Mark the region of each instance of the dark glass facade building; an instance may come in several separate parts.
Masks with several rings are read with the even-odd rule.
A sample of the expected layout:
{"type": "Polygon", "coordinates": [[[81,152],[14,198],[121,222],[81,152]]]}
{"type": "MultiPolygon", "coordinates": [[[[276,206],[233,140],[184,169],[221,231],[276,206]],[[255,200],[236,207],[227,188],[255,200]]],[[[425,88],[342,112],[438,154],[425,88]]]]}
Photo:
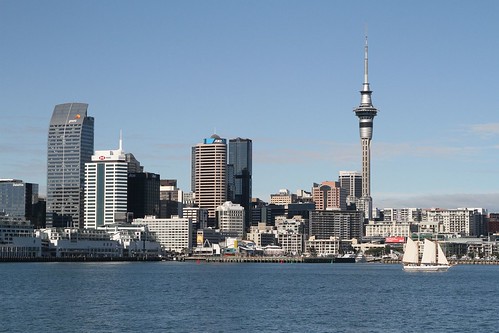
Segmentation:
{"type": "Polygon", "coordinates": [[[0,212],[16,219],[21,219],[29,221],[36,226],[41,226],[42,220],[39,214],[38,184],[26,183],[20,180],[10,179],[0,179],[0,212]]]}
{"type": "Polygon", "coordinates": [[[252,179],[252,140],[248,139],[237,138],[229,140],[229,151],[228,158],[229,170],[228,187],[230,191],[230,200],[234,203],[241,205],[245,211],[245,229],[248,230],[251,225],[252,179]]]}
{"type": "Polygon", "coordinates": [[[361,240],[363,233],[363,221],[364,219],[363,212],[357,211],[344,211],[323,210],[319,211],[313,211],[310,213],[309,230],[309,236],[314,236],[318,239],[328,239],[331,237],[337,237],[341,240],[348,240],[355,238],[361,240]]]}
{"type": "Polygon", "coordinates": [[[160,214],[160,175],[154,173],[144,172],[139,173],[128,173],[128,180],[127,209],[128,213],[133,213],[133,218],[143,218],[146,216],[154,216],[158,217],[160,214]]]}
{"type": "Polygon", "coordinates": [[[49,126],[47,162],[47,192],[46,223],[47,227],[83,227],[83,200],[85,163],[90,162],[94,149],[94,118],[87,116],[88,104],[78,103],[67,103],[55,106],[49,126]]]}

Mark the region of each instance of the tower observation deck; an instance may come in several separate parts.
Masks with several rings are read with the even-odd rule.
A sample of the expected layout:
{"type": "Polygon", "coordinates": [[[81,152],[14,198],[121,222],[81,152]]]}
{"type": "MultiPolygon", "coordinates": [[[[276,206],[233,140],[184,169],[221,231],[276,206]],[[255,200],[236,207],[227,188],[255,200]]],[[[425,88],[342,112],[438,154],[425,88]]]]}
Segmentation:
{"type": "Polygon", "coordinates": [[[358,208],[364,211],[365,218],[372,219],[372,201],[370,187],[370,176],[371,178],[370,165],[371,158],[370,149],[373,130],[373,120],[378,111],[372,104],[371,93],[368,78],[368,42],[367,35],[365,39],[364,68],[364,80],[362,90],[360,91],[361,97],[361,103],[354,111],[359,120],[359,128],[362,151],[362,194],[358,208]]]}

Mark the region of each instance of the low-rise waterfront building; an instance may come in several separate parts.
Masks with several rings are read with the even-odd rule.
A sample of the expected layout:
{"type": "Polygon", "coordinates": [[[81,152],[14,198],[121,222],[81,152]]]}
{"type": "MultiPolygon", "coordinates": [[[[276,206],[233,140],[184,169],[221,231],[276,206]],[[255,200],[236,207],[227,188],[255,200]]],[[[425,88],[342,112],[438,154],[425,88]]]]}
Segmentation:
{"type": "Polygon", "coordinates": [[[16,259],[40,257],[42,254],[42,250],[41,239],[36,237],[33,225],[23,219],[3,216],[0,216],[0,258],[7,258],[16,259]]]}
{"type": "Polygon", "coordinates": [[[340,244],[340,238],[332,236],[327,239],[319,239],[312,235],[306,242],[306,251],[312,255],[319,256],[335,256],[339,254],[340,244]]]}
{"type": "Polygon", "coordinates": [[[106,225],[97,229],[100,230],[104,230],[110,235],[110,239],[118,242],[123,247],[123,256],[128,257],[157,256],[161,255],[161,244],[156,241],[153,233],[149,231],[148,227],[144,225],[116,224],[111,225],[106,225]]]}
{"type": "Polygon", "coordinates": [[[283,250],[285,254],[296,255],[300,255],[303,253],[304,241],[304,235],[297,233],[279,232],[277,241],[283,250]]]}
{"type": "Polygon", "coordinates": [[[188,253],[192,248],[192,224],[190,219],[186,218],[181,218],[177,216],[173,216],[172,218],[161,219],[154,216],[145,216],[144,218],[134,219],[132,225],[147,225],[148,229],[155,234],[155,238],[161,245],[164,250],[180,253],[188,253]]]}
{"type": "Polygon", "coordinates": [[[277,239],[278,243],[282,248],[286,254],[297,255],[303,253],[304,243],[304,230],[305,220],[300,216],[295,216],[289,219],[284,216],[276,217],[276,224],[275,228],[277,232],[277,239]]]}
{"type": "Polygon", "coordinates": [[[381,238],[390,237],[409,237],[412,233],[417,231],[417,225],[413,224],[409,222],[401,222],[375,221],[369,221],[369,223],[365,225],[365,238],[383,237],[381,238]]]}
{"type": "Polygon", "coordinates": [[[49,251],[51,256],[59,258],[76,258],[81,257],[102,258],[123,257],[123,248],[118,241],[111,239],[109,234],[104,230],[69,228],[48,228],[46,229],[41,229],[37,231],[37,236],[44,240],[49,242],[49,251]]]}
{"type": "Polygon", "coordinates": [[[256,226],[251,226],[250,231],[247,235],[247,239],[254,242],[257,247],[264,247],[270,245],[276,244],[277,240],[277,232],[273,226],[267,226],[263,221],[256,226]]]}
{"type": "Polygon", "coordinates": [[[182,217],[187,218],[191,220],[192,230],[192,239],[191,243],[193,246],[197,244],[197,231],[203,229],[208,228],[208,209],[204,208],[188,206],[182,209],[182,217]]]}

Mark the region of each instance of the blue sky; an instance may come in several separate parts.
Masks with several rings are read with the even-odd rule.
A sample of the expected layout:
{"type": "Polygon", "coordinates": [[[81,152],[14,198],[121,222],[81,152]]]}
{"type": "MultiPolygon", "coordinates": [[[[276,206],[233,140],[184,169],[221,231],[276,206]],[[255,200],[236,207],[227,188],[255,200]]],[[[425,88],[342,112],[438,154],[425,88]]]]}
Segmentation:
{"type": "Polygon", "coordinates": [[[373,93],[373,104],[380,110],[374,121],[372,149],[372,196],[376,207],[482,207],[499,212],[499,93],[497,54],[499,50],[499,2],[495,1],[288,1],[4,1],[0,2],[0,178],[17,178],[40,184],[43,193],[46,182],[46,143],[48,126],[54,105],[69,102],[89,103],[89,115],[95,117],[95,150],[116,149],[122,128],[125,152],[132,152],[148,171],[178,180],[180,189],[190,190],[190,148],[215,132],[225,138],[245,137],[253,140],[254,160],[253,183],[254,195],[265,200],[282,188],[310,190],[312,183],[336,179],[340,170],[360,170],[360,143],[357,119],[352,111],[359,103],[363,77],[363,50],[366,25],[369,37],[369,79],[373,93]]]}

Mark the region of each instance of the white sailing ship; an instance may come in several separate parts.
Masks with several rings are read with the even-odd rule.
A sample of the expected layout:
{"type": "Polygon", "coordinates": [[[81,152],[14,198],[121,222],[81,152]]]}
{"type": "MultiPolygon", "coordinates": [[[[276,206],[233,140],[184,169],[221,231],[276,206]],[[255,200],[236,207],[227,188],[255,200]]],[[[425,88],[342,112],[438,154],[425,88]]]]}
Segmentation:
{"type": "Polygon", "coordinates": [[[403,269],[406,271],[446,271],[451,267],[439,243],[438,242],[425,239],[422,259],[419,261],[419,244],[414,241],[409,237],[407,239],[406,249],[402,260],[403,264],[403,269]]]}

